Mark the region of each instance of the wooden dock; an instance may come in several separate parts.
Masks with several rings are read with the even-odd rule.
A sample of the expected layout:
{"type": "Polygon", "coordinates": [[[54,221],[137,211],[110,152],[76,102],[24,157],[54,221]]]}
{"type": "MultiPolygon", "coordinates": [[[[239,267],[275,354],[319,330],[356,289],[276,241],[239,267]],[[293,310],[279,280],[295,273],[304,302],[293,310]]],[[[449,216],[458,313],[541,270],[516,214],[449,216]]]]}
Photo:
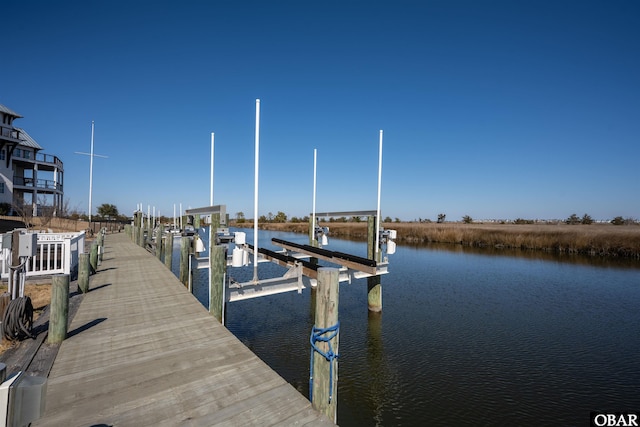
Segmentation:
{"type": "Polygon", "coordinates": [[[313,409],[309,401],[255,355],[213,317],[159,260],[134,243],[124,233],[106,235],[104,257],[97,274],[91,277],[90,292],[85,295],[69,328],[68,338],[61,345],[49,376],[45,415],[31,425],[38,426],[169,426],[334,425],[328,418],[313,409]]]}

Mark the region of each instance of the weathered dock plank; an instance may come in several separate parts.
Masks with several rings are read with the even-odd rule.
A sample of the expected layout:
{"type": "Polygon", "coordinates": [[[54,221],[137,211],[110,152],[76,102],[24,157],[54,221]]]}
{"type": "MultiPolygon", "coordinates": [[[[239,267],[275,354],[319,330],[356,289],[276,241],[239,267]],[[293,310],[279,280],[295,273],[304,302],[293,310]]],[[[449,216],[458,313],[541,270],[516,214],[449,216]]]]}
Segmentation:
{"type": "Polygon", "coordinates": [[[104,257],[96,275],[91,277],[90,290],[85,296],[69,328],[69,337],[62,343],[49,376],[45,415],[33,426],[78,426],[97,425],[130,426],[153,425],[223,426],[268,425],[334,425],[324,415],[312,409],[310,402],[249,350],[225,328],[191,295],[174,275],[155,257],[133,243],[123,234],[113,234],[106,237],[104,257]]]}

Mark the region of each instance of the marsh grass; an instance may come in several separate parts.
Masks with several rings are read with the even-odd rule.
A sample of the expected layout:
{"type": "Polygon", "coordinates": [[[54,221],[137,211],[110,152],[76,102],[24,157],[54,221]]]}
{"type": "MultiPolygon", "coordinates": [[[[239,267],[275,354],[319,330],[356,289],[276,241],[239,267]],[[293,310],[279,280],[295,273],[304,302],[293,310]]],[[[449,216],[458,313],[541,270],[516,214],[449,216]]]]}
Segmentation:
{"type": "MultiPolygon", "coordinates": [[[[447,243],[478,247],[513,248],[561,253],[584,254],[604,256],[623,257],[640,259],[640,225],[624,225],[618,226],[607,224],[573,225],[561,224],[474,224],[450,223],[441,224],[433,223],[382,223],[384,228],[397,230],[397,242],[411,244],[447,243]]],[[[367,228],[366,223],[342,223],[332,222],[323,224],[330,227],[330,235],[337,237],[358,240],[366,240],[367,228]]],[[[259,225],[262,229],[308,233],[308,223],[268,223],[259,225]]]]}

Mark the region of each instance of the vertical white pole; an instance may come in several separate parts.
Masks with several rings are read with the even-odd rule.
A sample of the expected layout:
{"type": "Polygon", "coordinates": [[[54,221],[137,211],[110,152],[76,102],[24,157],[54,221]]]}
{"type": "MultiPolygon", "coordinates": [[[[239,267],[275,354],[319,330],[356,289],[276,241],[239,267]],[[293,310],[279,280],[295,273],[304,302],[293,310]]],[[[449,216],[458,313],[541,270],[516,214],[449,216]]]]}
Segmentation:
{"type": "Polygon", "coordinates": [[[92,183],[93,169],[94,147],[94,121],[92,121],[91,128],[91,136],[90,159],[90,169],[89,192],[89,211],[88,213],[89,223],[91,223],[92,215],[92,183]]]}
{"type": "Polygon", "coordinates": [[[314,153],[313,176],[313,190],[312,213],[312,226],[314,229],[314,234],[315,232],[316,220],[315,216],[316,210],[316,177],[317,167],[316,169],[317,161],[317,149],[314,149],[314,153]]]}
{"type": "Polygon", "coordinates": [[[173,228],[175,231],[176,227],[176,205],[174,202],[173,207],[173,228]]]}
{"type": "Polygon", "coordinates": [[[180,203],[179,208],[179,213],[180,229],[182,230],[184,229],[183,220],[183,216],[182,203],[180,203]]]}
{"type": "Polygon", "coordinates": [[[211,191],[209,195],[209,206],[213,206],[213,140],[214,134],[215,133],[211,132],[211,191]]]}
{"type": "Polygon", "coordinates": [[[254,273],[253,280],[257,282],[258,280],[258,203],[258,194],[259,172],[259,136],[260,114],[260,99],[256,99],[255,137],[255,141],[254,182],[254,273]]]}
{"type": "Polygon", "coordinates": [[[378,177],[377,202],[376,234],[375,257],[376,262],[378,258],[377,255],[379,251],[380,227],[380,211],[381,189],[381,182],[382,160],[382,154],[383,134],[383,130],[379,130],[379,154],[378,177]]]}

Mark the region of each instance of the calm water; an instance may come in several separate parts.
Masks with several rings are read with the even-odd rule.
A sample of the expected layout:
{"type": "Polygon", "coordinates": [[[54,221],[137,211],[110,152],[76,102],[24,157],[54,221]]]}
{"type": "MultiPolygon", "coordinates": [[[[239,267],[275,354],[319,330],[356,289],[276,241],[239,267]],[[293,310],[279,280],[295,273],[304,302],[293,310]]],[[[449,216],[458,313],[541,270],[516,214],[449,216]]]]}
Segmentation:
{"type": "MultiPolygon", "coordinates": [[[[338,422],[341,426],[486,425],[588,425],[590,411],[640,411],[640,269],[623,266],[594,266],[587,263],[567,263],[550,256],[530,258],[445,249],[419,249],[400,246],[391,258],[390,273],[382,277],[383,313],[378,315],[367,312],[366,279],[340,285],[339,313],[341,325],[338,394],[338,422]]],[[[227,307],[227,327],[254,352],[296,388],[308,397],[309,359],[309,336],[313,323],[311,290],[302,294],[290,293],[231,303],[227,307]]],[[[330,249],[366,256],[366,244],[330,239],[330,249]]],[[[272,236],[306,244],[306,236],[288,233],[260,232],[260,246],[268,247],[272,236]]],[[[270,264],[259,264],[260,278],[282,275],[284,269],[270,264]]],[[[253,269],[229,269],[228,273],[240,280],[250,280],[253,269]]],[[[197,287],[195,294],[206,306],[208,299],[206,286],[197,287]]],[[[197,281],[206,283],[204,275],[197,281]]]]}

